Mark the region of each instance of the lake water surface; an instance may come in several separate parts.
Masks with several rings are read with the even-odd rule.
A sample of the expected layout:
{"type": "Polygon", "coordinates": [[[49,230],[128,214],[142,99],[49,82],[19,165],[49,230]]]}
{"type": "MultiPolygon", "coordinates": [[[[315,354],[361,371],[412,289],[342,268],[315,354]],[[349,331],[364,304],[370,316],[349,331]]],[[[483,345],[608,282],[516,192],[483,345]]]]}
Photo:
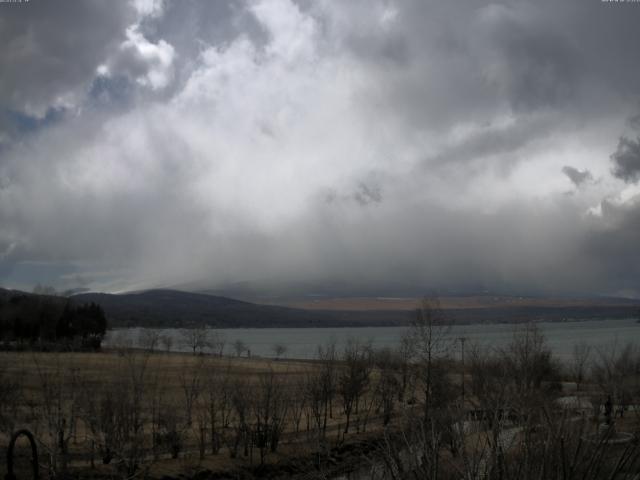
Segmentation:
{"type": "MultiPolygon", "coordinates": [[[[237,340],[242,340],[250,351],[252,356],[274,357],[273,345],[282,344],[287,348],[284,357],[306,359],[315,357],[318,345],[324,345],[334,341],[339,352],[349,338],[371,342],[374,348],[396,347],[408,327],[349,327],[347,328],[281,328],[219,329],[211,330],[222,334],[226,341],[225,353],[231,354],[233,350],[232,344],[237,340]]],[[[640,324],[634,319],[591,320],[549,323],[545,322],[537,323],[547,340],[549,346],[558,358],[567,359],[571,354],[574,344],[584,341],[596,347],[609,347],[615,343],[620,346],[628,342],[640,343],[640,324]]],[[[453,342],[462,337],[466,338],[465,349],[474,344],[499,348],[508,344],[518,326],[511,324],[477,324],[453,326],[447,335],[453,342]]],[[[134,328],[130,329],[115,329],[108,332],[104,345],[108,347],[123,344],[136,345],[143,329],[134,328]]],[[[189,347],[182,343],[181,329],[164,329],[159,332],[173,338],[172,351],[188,351],[189,347]]],[[[459,344],[455,351],[460,351],[459,344]]]]}

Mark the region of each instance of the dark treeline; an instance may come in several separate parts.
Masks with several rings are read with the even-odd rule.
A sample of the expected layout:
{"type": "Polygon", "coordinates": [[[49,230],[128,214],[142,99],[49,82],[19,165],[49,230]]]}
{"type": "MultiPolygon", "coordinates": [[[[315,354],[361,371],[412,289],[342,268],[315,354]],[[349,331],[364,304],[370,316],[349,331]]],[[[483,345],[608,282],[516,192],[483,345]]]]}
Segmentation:
{"type": "Polygon", "coordinates": [[[0,297],[0,339],[6,348],[19,348],[91,350],[99,349],[107,328],[107,322],[103,309],[95,303],[77,304],[66,298],[34,294],[16,293],[0,297]]]}

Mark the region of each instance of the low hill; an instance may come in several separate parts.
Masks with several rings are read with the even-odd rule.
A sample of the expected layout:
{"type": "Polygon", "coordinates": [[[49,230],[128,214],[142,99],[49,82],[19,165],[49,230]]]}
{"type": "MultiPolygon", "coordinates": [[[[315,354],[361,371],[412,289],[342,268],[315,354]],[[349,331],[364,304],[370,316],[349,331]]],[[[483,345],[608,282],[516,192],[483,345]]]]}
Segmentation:
{"type": "MultiPolygon", "coordinates": [[[[196,293],[173,290],[150,290],[141,292],[120,294],[84,293],[71,297],[82,303],[95,302],[104,308],[111,327],[139,326],[146,327],[186,327],[202,325],[223,328],[302,327],[390,326],[407,324],[413,316],[412,311],[419,302],[415,299],[403,299],[396,303],[395,299],[323,301],[314,304],[294,303],[297,307],[255,303],[202,293],[196,293]]],[[[552,299],[519,297],[465,298],[443,298],[442,307],[448,317],[455,323],[478,323],[544,321],[560,321],[578,319],[627,318],[636,316],[640,307],[638,302],[625,299],[602,298],[580,299],[552,299]]]]}
{"type": "MultiPolygon", "coordinates": [[[[419,300],[411,298],[363,298],[295,299],[281,300],[284,305],[257,303],[208,294],[159,289],[124,294],[82,293],[69,297],[77,304],[96,302],[104,309],[110,327],[188,327],[204,325],[222,328],[311,327],[384,326],[407,325],[419,300]]],[[[479,297],[441,297],[441,304],[446,316],[456,323],[498,323],[536,321],[554,321],[619,318],[637,318],[640,313],[640,303],[635,300],[612,298],[569,298],[565,299],[533,297],[479,297]]],[[[0,304],[15,295],[40,296],[34,294],[0,288],[0,304]]],[[[64,305],[64,297],[41,297],[64,305]]]]}
{"type": "Polygon", "coordinates": [[[81,303],[94,302],[102,306],[106,313],[111,327],[137,326],[150,327],[186,327],[204,325],[221,328],[266,327],[334,327],[338,326],[391,325],[406,323],[408,317],[407,312],[362,312],[314,311],[271,305],[263,305],[212,295],[171,290],[151,290],[140,292],[120,294],[86,293],[75,295],[72,298],[81,303]]]}

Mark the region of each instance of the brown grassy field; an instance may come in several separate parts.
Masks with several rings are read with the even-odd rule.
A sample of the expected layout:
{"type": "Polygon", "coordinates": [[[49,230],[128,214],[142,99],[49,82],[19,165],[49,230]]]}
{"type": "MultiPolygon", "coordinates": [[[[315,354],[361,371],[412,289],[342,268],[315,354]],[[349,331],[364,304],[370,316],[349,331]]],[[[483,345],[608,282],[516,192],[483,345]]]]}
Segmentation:
{"type": "MultiPolygon", "coordinates": [[[[528,325],[515,334],[508,349],[470,351],[464,365],[451,360],[428,331],[416,331],[412,351],[375,351],[363,344],[353,342],[342,352],[319,350],[316,361],[299,361],[151,352],[127,349],[90,353],[0,352],[0,448],[6,446],[9,432],[28,427],[37,437],[44,478],[62,477],[64,473],[99,478],[230,478],[335,478],[346,465],[355,468],[371,453],[391,465],[408,452],[418,450],[420,462],[410,466],[414,478],[439,478],[429,470],[445,463],[452,480],[468,467],[467,478],[477,478],[478,468],[487,474],[501,468],[534,468],[533,478],[548,478],[538,473],[572,464],[577,476],[562,478],[615,478],[619,448],[601,442],[602,421],[615,420],[618,429],[640,439],[639,377],[640,351],[633,345],[593,353],[592,357],[576,355],[585,362],[564,368],[554,362],[536,325],[528,325]],[[603,477],[582,470],[588,458],[599,458],[608,473],[603,477]],[[601,407],[608,396],[611,409],[607,417],[601,407]],[[498,445],[506,443],[507,456],[501,456],[498,445]],[[443,356],[432,361],[425,351],[443,356]],[[565,439],[571,440],[571,447],[563,453],[565,439]],[[538,456],[533,464],[528,457],[530,451],[538,456]]],[[[629,465],[640,468],[640,450],[634,442],[624,451],[633,455],[629,465]]],[[[28,462],[22,457],[21,470],[28,473],[28,462]]]]}
{"type": "MultiPolygon", "coordinates": [[[[285,415],[278,450],[265,452],[264,463],[272,465],[307,456],[317,441],[318,428],[309,405],[300,405],[306,402],[303,389],[316,379],[321,367],[318,362],[304,361],[256,359],[116,350],[97,353],[0,352],[0,369],[3,383],[19,390],[14,411],[5,413],[13,416],[10,429],[6,424],[0,437],[0,447],[5,448],[8,442],[8,431],[20,428],[29,428],[39,440],[42,464],[56,447],[56,431],[61,430],[68,444],[66,468],[93,474],[114,474],[115,465],[102,465],[96,443],[104,440],[89,423],[88,416],[99,416],[109,393],[130,397],[140,387],[142,434],[136,437],[146,447],[138,463],[144,466],[151,477],[158,478],[203,470],[228,471],[254,467],[262,462],[256,446],[240,447],[237,453],[231,453],[240,427],[237,402],[245,400],[246,425],[255,425],[259,415],[274,414],[261,409],[264,395],[274,395],[272,409],[285,415]],[[228,418],[216,417],[222,437],[218,454],[212,454],[208,434],[211,419],[208,404],[215,397],[215,401],[228,403],[217,408],[227,411],[228,418]],[[176,431],[180,434],[180,452],[173,459],[170,449],[164,446],[154,447],[154,431],[176,431]],[[265,391],[268,379],[275,381],[273,392],[265,391]],[[301,409],[296,422],[296,409],[301,409]],[[168,420],[174,427],[165,426],[168,420]]],[[[382,424],[375,410],[373,388],[377,374],[372,372],[370,389],[366,398],[361,399],[361,410],[352,416],[350,433],[344,436],[345,417],[335,397],[323,436],[336,444],[357,440],[363,436],[367,427],[370,434],[382,424]]]]}

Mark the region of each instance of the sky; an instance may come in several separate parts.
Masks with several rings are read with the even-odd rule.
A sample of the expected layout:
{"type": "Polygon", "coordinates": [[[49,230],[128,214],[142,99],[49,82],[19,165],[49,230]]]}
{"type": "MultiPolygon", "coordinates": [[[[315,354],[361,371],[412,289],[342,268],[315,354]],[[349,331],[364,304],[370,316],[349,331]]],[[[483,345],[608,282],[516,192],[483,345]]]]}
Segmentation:
{"type": "Polygon", "coordinates": [[[412,295],[435,292],[552,295],[616,295],[640,298],[640,3],[593,0],[486,1],[376,0],[141,0],[110,2],[99,0],[34,0],[0,4],[0,233],[0,286],[29,289],[35,284],[113,292],[156,287],[175,287],[276,294],[412,295]]]}

